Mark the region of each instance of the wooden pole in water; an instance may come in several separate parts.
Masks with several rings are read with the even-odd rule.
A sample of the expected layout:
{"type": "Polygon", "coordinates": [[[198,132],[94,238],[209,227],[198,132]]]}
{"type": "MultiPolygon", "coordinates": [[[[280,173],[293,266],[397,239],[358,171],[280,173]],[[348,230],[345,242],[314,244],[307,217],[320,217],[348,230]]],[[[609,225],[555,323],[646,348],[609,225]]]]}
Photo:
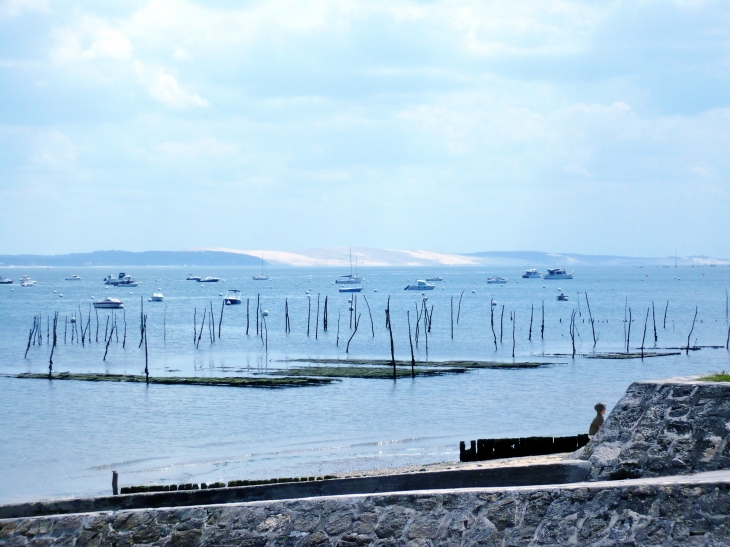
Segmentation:
{"type": "Polygon", "coordinates": [[[268,351],[268,331],[267,327],[266,318],[264,315],[262,318],[262,328],[264,332],[265,342],[265,348],[266,354],[268,351]]]}
{"type": "Polygon", "coordinates": [[[542,301],[542,313],[541,332],[541,339],[544,339],[544,324],[545,326],[544,317],[544,301],[542,301]]]}
{"type": "Polygon", "coordinates": [[[285,333],[289,332],[288,331],[288,298],[285,298],[285,307],[284,311],[285,327],[285,333]]]}
{"type": "Polygon", "coordinates": [[[49,379],[51,378],[53,361],[52,361],[54,350],[57,344],[57,331],[58,315],[57,311],[54,316],[53,329],[53,333],[52,346],[51,353],[49,359],[49,379]]]}
{"type": "Polygon", "coordinates": [[[108,330],[108,329],[110,317],[108,314],[106,322],[104,339],[105,343],[107,342],[108,330]]]}
{"type": "Polygon", "coordinates": [[[589,320],[591,325],[594,344],[593,343],[593,348],[595,348],[597,343],[594,326],[594,321],[592,317],[592,314],[588,298],[587,293],[584,293],[585,295],[587,306],[589,313],[589,320]]]}
{"type": "Polygon", "coordinates": [[[351,341],[356,333],[358,329],[360,319],[361,315],[355,319],[355,327],[352,334],[349,339],[347,343],[346,349],[346,353],[349,353],[349,346],[351,341]]]}
{"type": "Polygon", "coordinates": [[[371,328],[372,336],[374,339],[374,323],[372,317],[371,310],[369,304],[365,295],[363,295],[363,297],[366,303],[368,310],[371,323],[371,328]]]}
{"type": "Polygon", "coordinates": [[[126,344],[127,322],[126,324],[126,311],[127,310],[123,309],[123,315],[124,329],[123,344],[123,348],[125,348],[126,344]]]}
{"type": "Polygon", "coordinates": [[[225,298],[222,303],[218,328],[218,336],[219,340],[221,336],[221,329],[223,314],[225,303],[225,298]]]}
{"type": "Polygon", "coordinates": [[[318,327],[319,323],[320,303],[320,295],[318,292],[317,307],[316,317],[315,336],[316,341],[318,338],[318,327]]]}
{"type": "Polygon", "coordinates": [[[199,344],[202,336],[203,328],[204,330],[205,321],[207,313],[207,308],[204,308],[204,316],[201,322],[201,326],[198,335],[197,343],[196,345],[196,349],[199,349],[199,344]]]}
{"type": "Polygon", "coordinates": [[[64,345],[66,344],[67,338],[67,334],[68,318],[69,317],[65,316],[65,320],[64,337],[64,345]]]}
{"type": "Polygon", "coordinates": [[[112,490],[113,496],[117,496],[118,494],[118,472],[116,471],[112,471],[113,474],[112,479],[112,490]]]}
{"type": "Polygon", "coordinates": [[[146,383],[149,384],[149,380],[148,359],[148,353],[147,334],[146,323],[147,319],[147,315],[144,315],[144,335],[145,357],[145,369],[146,383]]]}
{"type": "Polygon", "coordinates": [[[631,308],[628,308],[628,331],[626,341],[626,351],[627,355],[629,353],[630,341],[631,324],[632,320],[632,315],[631,308]]]}
{"type": "Polygon", "coordinates": [[[690,332],[688,336],[688,339],[686,351],[686,355],[688,355],[688,353],[690,346],[690,339],[694,328],[697,315],[697,305],[696,308],[693,320],[692,326],[690,332]]]}
{"type": "MultiPolygon", "coordinates": [[[[112,312],[112,316],[114,324],[115,327],[116,327],[117,321],[117,319],[114,313],[115,312],[112,312]]],[[[118,328],[116,328],[115,329],[115,340],[118,344],[118,328]]]]}
{"type": "Polygon", "coordinates": [[[531,341],[531,336],[533,320],[534,310],[534,306],[531,302],[531,313],[529,329],[528,337],[528,341],[531,341]]]}
{"type": "MultiPolygon", "coordinates": [[[[104,360],[105,362],[108,351],[109,346],[111,342],[112,336],[114,329],[114,325],[112,325],[112,331],[106,341],[106,345],[105,352],[103,358],[103,362],[104,360]]],[[[108,319],[107,317],[107,321],[108,323],[108,319]]]]}
{"type": "Polygon", "coordinates": [[[496,333],[494,327],[494,308],[493,301],[494,300],[490,299],[490,321],[494,339],[495,351],[497,350],[497,342],[496,333]]]}
{"type": "Polygon", "coordinates": [[[576,310],[573,310],[571,316],[570,330],[569,331],[572,343],[572,358],[574,358],[576,353],[575,346],[575,318],[576,310]]]}
{"type": "Polygon", "coordinates": [[[500,344],[502,343],[503,339],[503,319],[505,308],[505,307],[506,306],[502,305],[501,315],[500,322],[500,344]]]}
{"type": "Polygon", "coordinates": [[[246,319],[247,317],[246,330],[246,336],[250,335],[249,334],[249,312],[250,298],[247,298],[247,312],[246,319]]]}
{"type": "Polygon", "coordinates": [[[25,354],[24,359],[27,359],[27,354],[29,350],[35,333],[37,322],[37,317],[34,317],[34,321],[32,329],[30,330],[28,342],[25,354]]]}
{"type": "Polygon", "coordinates": [[[429,314],[425,299],[424,299],[423,303],[424,315],[424,328],[425,344],[426,354],[428,360],[428,334],[429,330],[428,325],[428,314],[429,314]]]}
{"type": "Polygon", "coordinates": [[[646,313],[644,329],[642,338],[641,351],[641,358],[643,361],[644,355],[644,348],[646,332],[648,322],[649,308],[647,308],[647,313],[646,313]]]}
{"type": "Polygon", "coordinates": [[[328,327],[328,296],[325,296],[324,306],[323,313],[323,331],[327,333],[328,327]]]}
{"type": "Polygon", "coordinates": [[[392,329],[392,324],[390,310],[390,297],[389,295],[387,304],[386,313],[387,318],[390,337],[391,359],[392,364],[393,368],[393,379],[395,380],[397,379],[396,370],[396,364],[394,354],[394,345],[392,329]]]}
{"type": "Polygon", "coordinates": [[[456,322],[458,325],[460,316],[460,311],[461,303],[464,292],[465,291],[462,291],[460,296],[457,313],[457,318],[456,322]]]}
{"type": "Polygon", "coordinates": [[[259,310],[260,304],[260,294],[257,294],[257,300],[256,321],[256,334],[258,337],[259,333],[259,320],[260,314],[259,310]]]}
{"type": "Polygon", "coordinates": [[[730,349],[730,324],[728,327],[728,330],[726,342],[726,350],[730,349]]]}
{"type": "Polygon", "coordinates": [[[96,331],[95,342],[98,343],[99,323],[98,313],[98,309],[95,308],[96,322],[96,331]]]}
{"type": "MultiPolygon", "coordinates": [[[[409,310],[407,310],[408,327],[409,335],[409,340],[411,353],[412,369],[412,377],[415,378],[415,373],[414,369],[415,365],[415,360],[413,347],[413,343],[411,333],[411,326],[410,321],[409,310]]],[[[453,303],[453,296],[452,298],[452,305],[453,303]]],[[[452,322],[453,320],[453,313],[452,315],[452,322]]],[[[453,305],[452,310],[453,312],[453,305]]]]}
{"type": "Polygon", "coordinates": [[[340,317],[341,313],[342,312],[338,311],[337,331],[336,345],[338,348],[339,344],[339,340],[340,324],[340,317]]]}
{"type": "Polygon", "coordinates": [[[197,321],[196,317],[197,313],[197,309],[195,306],[194,311],[194,335],[193,339],[194,345],[196,345],[197,337],[197,321]]]}
{"type": "Polygon", "coordinates": [[[666,322],[668,307],[669,302],[668,300],[665,309],[664,319],[663,324],[663,328],[666,329],[666,322]]]}
{"type": "Polygon", "coordinates": [[[432,320],[434,308],[434,306],[432,303],[431,310],[429,313],[428,324],[428,332],[430,333],[432,325],[432,320]]]}
{"type": "Polygon", "coordinates": [[[310,334],[310,330],[311,312],[311,298],[308,297],[308,314],[307,331],[307,335],[309,338],[310,334]]]}
{"type": "Polygon", "coordinates": [[[514,311],[512,320],[513,324],[512,335],[513,340],[512,349],[512,356],[514,359],[515,353],[515,335],[516,315],[516,311],[515,313],[514,311]]]}
{"type": "Polygon", "coordinates": [[[144,303],[143,298],[144,297],[140,296],[141,307],[140,314],[140,341],[138,345],[138,350],[142,346],[144,339],[144,303]]]}
{"type": "Polygon", "coordinates": [[[654,301],[652,301],[652,309],[651,307],[652,313],[653,322],[654,336],[654,346],[655,348],[658,340],[656,326],[655,309],[654,305],[654,301]]]}

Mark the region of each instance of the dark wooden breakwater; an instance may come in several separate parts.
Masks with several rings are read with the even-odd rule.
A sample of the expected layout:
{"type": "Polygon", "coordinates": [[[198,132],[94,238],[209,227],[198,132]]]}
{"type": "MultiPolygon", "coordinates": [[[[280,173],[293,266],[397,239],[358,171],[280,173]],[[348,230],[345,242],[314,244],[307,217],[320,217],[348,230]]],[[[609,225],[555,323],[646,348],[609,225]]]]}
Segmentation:
{"type": "Polygon", "coordinates": [[[545,455],[558,453],[573,452],[587,444],[589,440],[587,433],[574,436],[556,437],[535,437],[470,440],[470,448],[466,448],[466,442],[460,441],[460,462],[482,461],[495,459],[545,455]]]}

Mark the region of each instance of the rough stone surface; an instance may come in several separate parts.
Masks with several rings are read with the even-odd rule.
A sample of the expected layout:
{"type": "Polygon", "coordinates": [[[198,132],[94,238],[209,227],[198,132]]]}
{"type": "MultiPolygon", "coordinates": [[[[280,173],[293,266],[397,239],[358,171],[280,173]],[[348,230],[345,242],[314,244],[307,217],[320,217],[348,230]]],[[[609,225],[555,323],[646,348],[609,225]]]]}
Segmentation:
{"type": "Polygon", "coordinates": [[[677,381],[633,383],[613,410],[600,430],[578,456],[592,464],[588,480],[604,480],[675,475],[730,468],[730,383],[677,381]]]}
{"type": "Polygon", "coordinates": [[[717,546],[730,544],[730,482],[631,484],[637,480],[618,483],[584,483],[580,486],[548,489],[493,489],[310,499],[216,506],[138,510],[0,520],[0,545],[57,547],[154,545],[159,547],[360,545],[395,546],[463,546],[634,545],[688,545],[717,546]]]}

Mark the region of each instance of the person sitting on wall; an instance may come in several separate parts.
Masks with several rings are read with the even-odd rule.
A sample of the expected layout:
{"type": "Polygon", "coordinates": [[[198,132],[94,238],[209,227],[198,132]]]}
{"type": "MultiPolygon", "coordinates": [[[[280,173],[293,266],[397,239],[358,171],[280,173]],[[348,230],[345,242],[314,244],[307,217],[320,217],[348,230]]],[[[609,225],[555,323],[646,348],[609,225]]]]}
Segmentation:
{"type": "Polygon", "coordinates": [[[605,416],[606,408],[605,404],[599,402],[593,407],[596,411],[596,416],[593,420],[590,425],[588,434],[591,438],[597,433],[604,422],[603,414],[605,416]]]}

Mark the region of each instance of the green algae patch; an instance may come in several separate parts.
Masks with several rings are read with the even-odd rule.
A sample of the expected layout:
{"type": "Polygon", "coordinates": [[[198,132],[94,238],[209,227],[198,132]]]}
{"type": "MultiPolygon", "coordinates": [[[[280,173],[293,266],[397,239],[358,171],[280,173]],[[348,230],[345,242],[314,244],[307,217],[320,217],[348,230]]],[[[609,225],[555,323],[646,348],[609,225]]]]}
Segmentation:
{"type": "Polygon", "coordinates": [[[631,352],[627,353],[619,352],[599,353],[591,354],[583,354],[582,357],[589,359],[634,359],[649,358],[662,357],[681,354],[682,353],[677,351],[667,352],[650,352],[646,351],[642,354],[641,352],[631,352]]]}
{"type": "MultiPolygon", "coordinates": [[[[323,378],[315,378],[303,376],[287,377],[264,378],[258,377],[254,378],[248,377],[214,377],[208,378],[186,377],[149,377],[149,384],[211,386],[219,386],[253,388],[280,388],[316,386],[329,384],[338,380],[323,378]]],[[[140,375],[104,374],[96,373],[76,373],[62,372],[51,375],[51,380],[69,380],[99,382],[120,382],[147,383],[147,377],[140,375]]],[[[49,379],[48,374],[34,373],[24,373],[13,376],[16,378],[27,379],[49,379]]]]}
{"type": "MultiPolygon", "coordinates": [[[[269,372],[268,374],[283,375],[297,377],[301,377],[314,376],[326,378],[348,378],[371,379],[393,379],[393,370],[392,366],[388,367],[341,366],[339,367],[303,367],[269,372]]],[[[409,366],[396,367],[396,378],[401,378],[414,376],[426,377],[440,376],[450,374],[462,374],[469,371],[465,368],[431,369],[426,370],[421,368],[415,368],[412,373],[409,362],[409,366]]]]}
{"type": "Polygon", "coordinates": [[[700,381],[721,382],[730,382],[730,373],[725,371],[721,371],[704,377],[699,378],[700,381]]]}
{"type": "MultiPolygon", "coordinates": [[[[438,362],[426,361],[415,361],[415,367],[437,367],[440,369],[507,369],[536,368],[555,365],[560,363],[548,362],[512,362],[514,363],[491,361],[476,361],[465,360],[461,361],[442,361],[438,362]]],[[[341,368],[356,365],[387,366],[392,367],[392,360],[364,359],[290,359],[282,362],[297,362],[332,365],[337,365],[341,368]]],[[[396,367],[408,367],[410,373],[411,361],[399,360],[395,360],[396,367]]]]}

